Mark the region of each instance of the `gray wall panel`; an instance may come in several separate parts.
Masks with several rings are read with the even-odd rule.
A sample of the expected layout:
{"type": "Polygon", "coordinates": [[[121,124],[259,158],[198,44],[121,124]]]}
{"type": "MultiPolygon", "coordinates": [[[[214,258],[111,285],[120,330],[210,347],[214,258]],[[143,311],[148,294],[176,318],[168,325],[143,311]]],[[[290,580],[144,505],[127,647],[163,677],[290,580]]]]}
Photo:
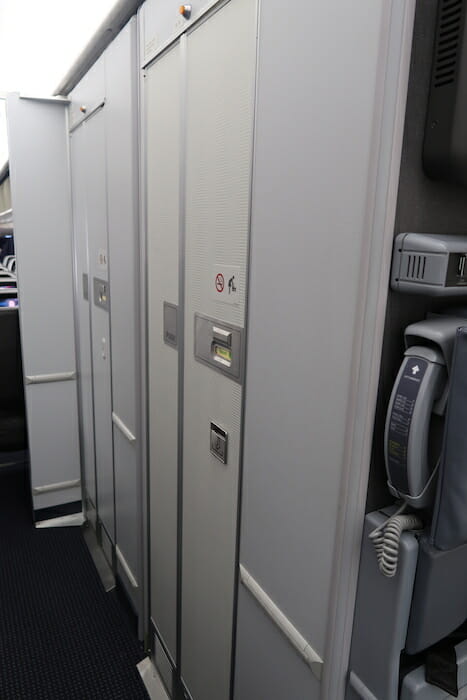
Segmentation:
{"type": "Polygon", "coordinates": [[[34,510],[38,510],[68,503],[72,503],[77,501],[81,501],[82,497],[82,492],[81,485],[76,486],[76,487],[58,490],[49,493],[35,494],[33,500],[34,510]]]}
{"type": "MultiPolygon", "coordinates": [[[[140,501],[135,485],[138,477],[137,473],[136,444],[129,441],[114,424],[114,464],[116,488],[116,542],[134,578],[139,586],[141,583],[139,571],[140,562],[139,558],[140,554],[139,547],[140,523],[139,519],[140,509],[140,501]],[[129,484],[125,495],[122,491],[122,484],[129,484]]],[[[129,584],[127,574],[122,570],[122,579],[137,610],[139,605],[139,590],[129,584]]]]}
{"type": "Polygon", "coordinates": [[[176,305],[179,303],[179,211],[181,64],[180,47],[178,43],[170,52],[161,58],[149,69],[145,80],[146,90],[147,175],[148,288],[149,378],[150,386],[149,407],[150,467],[150,487],[151,615],[172,657],[176,659],[177,599],[178,418],[178,351],[164,342],[163,315],[163,301],[176,305]]]}
{"type": "Polygon", "coordinates": [[[140,59],[142,64],[153,58],[155,54],[170,41],[175,39],[179,35],[208,8],[214,4],[216,0],[194,0],[190,3],[191,11],[188,20],[179,13],[180,5],[176,2],[161,2],[157,0],[146,0],[140,9],[141,28],[140,51],[140,59]]]}
{"type": "Polygon", "coordinates": [[[242,401],[242,386],[196,361],[194,357],[194,314],[199,313],[242,327],[244,323],[249,222],[256,40],[256,3],[249,0],[233,0],[187,36],[186,175],[186,249],[184,429],[182,605],[182,676],[195,700],[227,700],[229,694],[237,522],[237,496],[239,471],[242,401]],[[210,452],[210,420],[220,425],[228,434],[228,463],[224,466],[210,452]],[[216,272],[224,270],[226,287],[228,266],[236,278],[237,302],[232,304],[227,291],[221,300],[215,286],[216,272]]]}
{"type": "Polygon", "coordinates": [[[137,439],[137,444],[125,445],[114,427],[115,490],[116,515],[116,540],[136,579],[140,579],[140,515],[139,474],[140,465],[138,454],[140,435],[136,417],[138,378],[139,331],[138,278],[137,262],[139,248],[137,210],[136,127],[136,20],[132,19],[105,52],[106,78],[106,103],[105,107],[109,254],[109,274],[111,294],[110,314],[112,385],[112,409],[137,439]]]}
{"type": "MultiPolygon", "coordinates": [[[[48,384],[32,385],[26,386],[26,397],[28,416],[28,435],[31,460],[31,487],[45,486],[80,478],[78,423],[77,418],[76,381],[67,382],[55,382],[48,384]]],[[[81,499],[80,489],[68,489],[60,492],[60,498],[53,492],[39,496],[33,495],[33,504],[35,509],[81,499]]]]}
{"type": "Polygon", "coordinates": [[[94,301],[93,278],[108,280],[108,261],[104,262],[103,256],[108,257],[106,171],[105,123],[104,108],[92,116],[85,124],[86,138],[87,197],[87,210],[89,257],[90,297],[92,328],[93,383],[94,396],[96,471],[99,516],[113,542],[115,536],[114,483],[112,433],[111,358],[109,312],[96,305],[94,301]]]}
{"type": "Polygon", "coordinates": [[[94,65],[78,84],[70,94],[71,103],[69,111],[69,117],[71,128],[82,120],[100,103],[105,99],[105,69],[104,58],[100,57],[94,65]]]}
{"type": "MultiPolygon", "coordinates": [[[[261,4],[258,87],[251,243],[247,382],[241,551],[240,560],[322,658],[325,649],[341,481],[345,455],[348,404],[355,387],[353,356],[355,329],[360,317],[360,281],[368,230],[368,194],[372,181],[375,114],[378,106],[381,29],[385,3],[372,0],[356,3],[346,0],[308,3],[305,13],[298,2],[291,3],[287,13],[279,0],[261,4]],[[295,37],[282,52],[284,35],[295,37]]],[[[259,683],[240,651],[237,668],[237,688],[259,683]]],[[[239,640],[248,636],[248,619],[243,615],[239,635],[239,640]]],[[[271,634],[263,628],[263,645],[274,645],[271,634]]],[[[318,698],[318,687],[310,683],[310,698],[318,698]]],[[[296,697],[305,697],[305,686],[296,697]]]]}
{"type": "Polygon", "coordinates": [[[17,248],[19,289],[21,308],[20,319],[23,336],[23,358],[25,375],[33,375],[74,371],[75,365],[74,327],[72,308],[72,288],[71,219],[65,105],[26,100],[12,94],[7,101],[12,192],[15,221],[15,243],[17,248]],[[46,233],[48,245],[43,244],[46,233]],[[49,163],[45,173],[44,163],[49,163]]]}
{"type": "MultiPolygon", "coordinates": [[[[91,316],[92,380],[94,408],[94,427],[83,417],[84,442],[91,440],[94,428],[95,439],[98,515],[129,568],[133,579],[140,582],[141,572],[141,436],[137,418],[138,406],[140,336],[139,293],[138,184],[137,155],[137,50],[136,19],[132,18],[71,93],[72,144],[79,140],[79,146],[72,146],[75,180],[83,173],[85,194],[85,213],[76,191],[75,225],[78,229],[85,218],[88,234],[89,302],[87,312],[91,316]],[[109,282],[110,296],[107,310],[96,305],[94,298],[94,277],[109,282]],[[112,427],[112,412],[118,425],[112,427]]],[[[129,584],[125,567],[120,565],[119,570],[135,606],[139,611],[141,589],[129,584]]],[[[86,255],[83,241],[76,239],[77,266],[84,269],[86,255]]],[[[84,325],[86,312],[79,287],[77,303],[80,314],[80,325],[84,325]]],[[[81,284],[81,272],[80,268],[77,281],[81,284]]]]}
{"type": "MultiPolygon", "coordinates": [[[[11,183],[15,222],[15,235],[24,375],[72,372],[76,370],[73,306],[71,232],[71,207],[69,181],[66,113],[64,104],[19,99],[18,95],[9,95],[7,102],[11,183]]],[[[80,467],[76,381],[67,381],[62,383],[30,385],[26,387],[26,397],[32,484],[38,486],[80,478],[80,467]]],[[[66,494],[61,502],[66,502],[70,494],[66,494]]]]}
{"type": "Polygon", "coordinates": [[[379,92],[375,96],[375,113],[374,146],[371,151],[373,173],[370,165],[369,179],[367,244],[366,248],[367,264],[362,259],[361,280],[361,310],[360,329],[355,329],[354,363],[358,371],[358,388],[349,406],[346,455],[348,467],[344,469],[334,563],[331,610],[329,618],[327,647],[322,690],[323,699],[343,696],[348,674],[348,660],[358,575],[360,546],[369,469],[384,328],[384,318],[387,301],[399,180],[401,172],[401,156],[414,28],[415,0],[395,0],[390,3],[383,3],[384,12],[380,35],[379,92]]]}
{"type": "Polygon", "coordinates": [[[105,106],[109,253],[109,275],[111,286],[111,313],[113,398],[113,409],[132,432],[136,432],[136,385],[138,341],[138,307],[136,292],[138,281],[137,272],[138,241],[137,218],[136,125],[136,75],[135,66],[136,44],[136,25],[133,19],[112,43],[105,54],[106,68],[107,101],[105,106]]]}
{"type": "Polygon", "coordinates": [[[79,374],[78,379],[80,395],[80,412],[83,488],[95,507],[97,502],[94,445],[94,420],[92,374],[90,308],[92,293],[90,295],[91,281],[89,277],[86,195],[86,168],[82,155],[85,151],[85,130],[84,126],[75,130],[71,136],[70,151],[72,182],[73,230],[75,256],[75,290],[76,296],[75,305],[77,317],[77,353],[79,361],[79,374]],[[88,300],[84,299],[83,274],[88,275],[88,300]]]}
{"type": "Polygon", "coordinates": [[[241,700],[253,699],[282,700],[310,700],[310,698],[319,697],[319,683],[305,663],[246,590],[242,588],[239,593],[238,612],[237,664],[241,669],[249,671],[239,674],[235,689],[235,697],[241,700]]]}

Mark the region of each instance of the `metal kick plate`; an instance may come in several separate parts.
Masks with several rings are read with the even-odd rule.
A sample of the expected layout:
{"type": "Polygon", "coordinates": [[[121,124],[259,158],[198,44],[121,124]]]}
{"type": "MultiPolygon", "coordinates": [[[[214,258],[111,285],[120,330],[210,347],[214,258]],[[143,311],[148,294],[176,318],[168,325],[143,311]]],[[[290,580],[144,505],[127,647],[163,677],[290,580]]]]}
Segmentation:
{"type": "Polygon", "coordinates": [[[163,301],[163,338],[164,342],[174,348],[178,348],[178,308],[176,305],[163,301]]]}
{"type": "Polygon", "coordinates": [[[98,278],[94,278],[93,282],[94,286],[94,304],[99,307],[107,311],[109,310],[110,296],[110,289],[109,282],[98,278]]]}
{"type": "Polygon", "coordinates": [[[199,314],[195,314],[195,327],[194,350],[195,358],[200,362],[240,383],[243,381],[243,330],[239,328],[199,314]]]}

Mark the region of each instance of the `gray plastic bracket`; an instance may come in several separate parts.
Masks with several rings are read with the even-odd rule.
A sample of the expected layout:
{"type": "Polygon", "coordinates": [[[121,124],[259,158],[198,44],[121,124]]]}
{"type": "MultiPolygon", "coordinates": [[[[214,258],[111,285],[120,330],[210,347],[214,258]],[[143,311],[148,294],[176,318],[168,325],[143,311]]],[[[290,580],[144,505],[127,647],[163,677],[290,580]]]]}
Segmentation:
{"type": "MultiPolygon", "coordinates": [[[[400,544],[398,569],[396,575],[392,578],[385,577],[380,573],[373,544],[369,539],[370,532],[383,523],[388,516],[380,512],[374,512],[366,515],[363,539],[350,661],[350,679],[346,700],[358,698],[365,700],[373,698],[380,700],[397,700],[398,692],[400,653],[405,646],[418,554],[418,540],[413,534],[403,533],[400,544]]],[[[395,512],[393,508],[388,510],[389,514],[395,512]]]]}

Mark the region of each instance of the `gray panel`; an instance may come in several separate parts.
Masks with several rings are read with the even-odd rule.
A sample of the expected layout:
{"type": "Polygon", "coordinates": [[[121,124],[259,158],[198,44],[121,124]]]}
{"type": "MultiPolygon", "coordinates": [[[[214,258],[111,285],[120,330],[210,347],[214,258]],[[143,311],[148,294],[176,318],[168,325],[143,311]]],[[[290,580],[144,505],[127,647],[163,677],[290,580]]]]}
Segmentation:
{"type": "Polygon", "coordinates": [[[155,55],[170,39],[174,39],[207,8],[215,3],[215,0],[192,0],[189,18],[182,17],[179,11],[180,3],[176,1],[164,2],[157,0],[146,0],[140,13],[141,27],[141,62],[144,63],[155,55]]]}
{"type": "Polygon", "coordinates": [[[71,216],[65,110],[64,105],[22,100],[12,94],[7,100],[13,204],[15,208],[15,235],[18,287],[21,309],[20,315],[23,345],[22,350],[25,375],[35,375],[73,371],[75,367],[71,237],[71,216]],[[47,232],[47,246],[38,232],[47,232]],[[53,268],[55,274],[44,277],[44,271],[53,268]],[[54,206],[49,205],[52,192],[54,206]],[[45,173],[43,163],[49,162],[45,173]]]}
{"type": "Polygon", "coordinates": [[[178,305],[179,289],[179,214],[181,59],[179,44],[154,64],[148,71],[146,79],[147,179],[148,280],[149,396],[150,508],[150,571],[151,575],[150,614],[173,659],[176,659],[177,599],[177,519],[178,471],[178,353],[164,342],[164,302],[178,305]]]}
{"type": "Polygon", "coordinates": [[[350,680],[353,687],[361,685],[380,700],[396,700],[399,680],[400,655],[405,646],[419,547],[417,539],[412,533],[404,533],[400,541],[399,563],[396,575],[391,578],[383,576],[379,569],[373,543],[369,540],[369,534],[385,520],[392,512],[388,511],[387,515],[377,512],[369,514],[366,518],[363,536],[362,552],[355,615],[354,632],[350,662],[350,669],[358,681],[350,680]]]}
{"type": "Polygon", "coordinates": [[[256,43],[256,3],[249,0],[236,0],[226,5],[188,36],[187,49],[186,253],[184,431],[182,603],[182,676],[194,700],[226,700],[229,696],[237,521],[237,498],[239,470],[242,393],[240,385],[196,360],[194,356],[194,316],[198,313],[239,328],[243,328],[249,224],[249,207],[256,43]],[[210,451],[209,429],[212,420],[229,434],[229,456],[227,465],[222,465],[210,451]],[[216,276],[233,269],[236,276],[236,302],[215,291],[216,276]]]}
{"type": "Polygon", "coordinates": [[[69,95],[71,102],[69,110],[70,112],[70,127],[72,127],[88,116],[96,105],[101,104],[105,98],[105,72],[104,59],[102,56],[82,79],[69,95]]]}
{"type": "Polygon", "coordinates": [[[137,386],[139,343],[139,291],[138,254],[139,246],[137,204],[136,116],[136,20],[131,20],[106,51],[106,139],[109,257],[109,275],[112,296],[111,313],[113,409],[133,433],[137,434],[136,417],[137,386]]]}
{"type": "MultiPolygon", "coordinates": [[[[139,547],[140,523],[139,519],[140,507],[139,494],[136,488],[138,477],[137,472],[136,445],[128,440],[115,425],[114,428],[114,462],[116,493],[116,533],[118,547],[139,586],[141,585],[139,562],[139,547]],[[128,485],[126,493],[122,490],[128,485]]],[[[129,595],[137,610],[139,603],[139,590],[129,583],[126,573],[123,568],[122,577],[129,595]]]]}
{"type": "Polygon", "coordinates": [[[62,505],[66,503],[73,503],[82,499],[82,490],[81,485],[75,486],[77,487],[60,490],[47,493],[41,493],[33,496],[33,505],[34,511],[59,505],[62,505]]]}
{"type": "MultiPolygon", "coordinates": [[[[356,325],[360,318],[362,254],[368,242],[368,190],[374,172],[368,167],[374,146],[375,96],[379,84],[380,38],[383,2],[311,2],[304,13],[298,0],[288,4],[288,17],[300,17],[300,21],[284,20],[284,2],[273,0],[261,12],[252,215],[245,433],[241,561],[322,658],[330,625],[328,617],[342,476],[346,460],[347,409],[355,387],[353,352],[356,325]],[[293,31],[294,40],[282,51],[285,31],[293,31]],[[365,26],[365,43],[361,34],[348,28],[365,26]],[[303,84],[303,65],[311,67],[303,84]]],[[[256,670],[244,662],[236,674],[244,688],[256,670]]],[[[269,636],[261,642],[269,646],[269,636]]]]}
{"type": "Polygon", "coordinates": [[[136,589],[124,578],[129,595],[139,614],[141,610],[141,589],[142,577],[141,566],[142,534],[141,511],[141,435],[137,417],[137,407],[139,383],[140,322],[139,295],[139,258],[137,144],[136,43],[136,19],[132,18],[105,52],[106,72],[106,138],[109,257],[109,272],[111,289],[110,319],[112,354],[112,391],[113,411],[137,440],[131,444],[114,426],[114,451],[116,530],[116,540],[118,547],[140,587],[136,589]]]}
{"type": "MultiPolygon", "coordinates": [[[[31,457],[31,488],[50,485],[80,478],[78,422],[77,417],[77,382],[67,381],[35,385],[29,385],[25,387],[28,416],[28,438],[31,457]]],[[[81,488],[33,495],[33,507],[36,509],[81,499],[81,488]]]]}
{"type": "Polygon", "coordinates": [[[309,668],[254,600],[250,593],[241,587],[239,593],[238,610],[237,667],[242,670],[235,678],[235,697],[240,700],[266,698],[270,700],[308,700],[319,697],[319,683],[309,668]],[[243,672],[246,668],[250,669],[250,673],[243,672]]]}
{"type": "MultiPolygon", "coordinates": [[[[17,95],[10,95],[7,100],[12,195],[15,212],[15,241],[18,266],[18,289],[21,307],[20,316],[24,375],[57,374],[76,370],[72,279],[71,214],[65,108],[63,104],[20,100],[17,95]],[[47,232],[48,246],[44,245],[40,231],[47,232]],[[54,273],[45,275],[43,271],[51,269],[54,273]],[[53,192],[53,206],[49,201],[53,192]]],[[[75,381],[26,386],[26,398],[32,480],[34,485],[43,485],[80,478],[77,393],[75,381]]]]}
{"type": "Polygon", "coordinates": [[[156,634],[154,634],[154,654],[156,666],[161,678],[163,681],[165,688],[169,689],[171,697],[173,694],[173,685],[172,681],[173,677],[173,673],[171,664],[156,634]]]}
{"type": "Polygon", "coordinates": [[[456,340],[450,372],[450,387],[444,432],[444,443],[440,461],[436,504],[433,513],[431,538],[435,547],[445,550],[467,543],[467,522],[465,510],[467,491],[467,483],[466,476],[462,468],[463,462],[459,455],[465,455],[467,450],[467,436],[465,430],[467,419],[465,399],[467,388],[467,328],[457,328],[456,340]]]}
{"type": "MultiPolygon", "coordinates": [[[[110,352],[110,329],[109,312],[92,303],[90,307],[91,311],[92,331],[93,390],[94,406],[97,492],[97,513],[112,540],[115,536],[114,509],[114,475],[113,468],[111,379],[110,352]]],[[[85,123],[86,137],[87,211],[89,258],[89,277],[108,281],[107,226],[105,124],[105,108],[98,112],[85,123]]]]}
{"type": "Polygon", "coordinates": [[[73,239],[75,254],[75,273],[78,286],[81,279],[85,290],[77,289],[75,302],[77,331],[77,343],[80,422],[81,434],[81,454],[83,481],[83,488],[95,506],[97,502],[96,487],[94,440],[94,425],[92,375],[91,340],[88,262],[88,242],[86,208],[86,186],[85,139],[86,133],[83,127],[73,133],[70,139],[70,149],[72,188],[73,222],[73,239]]]}
{"type": "Polygon", "coordinates": [[[100,541],[102,548],[104,554],[108,563],[112,570],[114,569],[114,551],[113,544],[106,531],[104,527],[102,527],[102,523],[100,520],[98,529],[100,541]]]}
{"type": "Polygon", "coordinates": [[[429,537],[421,537],[420,548],[409,623],[405,647],[408,654],[416,654],[426,649],[446,637],[463,624],[467,616],[467,597],[465,587],[458,583],[467,579],[467,543],[444,552],[440,550],[430,542],[432,533],[429,537]]]}
{"type": "MultiPolygon", "coordinates": [[[[323,698],[343,697],[347,674],[347,663],[351,638],[352,616],[348,613],[354,606],[357,583],[362,520],[366,495],[374,415],[379,379],[379,371],[388,288],[389,266],[400,170],[400,162],[412,44],[415,0],[386,3],[382,0],[380,4],[383,14],[378,42],[380,49],[377,84],[383,89],[375,92],[375,116],[373,133],[372,164],[369,169],[369,194],[367,202],[369,224],[363,249],[367,251],[367,260],[362,266],[360,276],[362,295],[360,302],[360,330],[356,328],[354,348],[354,367],[358,374],[358,387],[349,406],[346,455],[341,491],[343,496],[339,510],[338,532],[336,542],[331,600],[332,611],[327,630],[327,647],[322,692],[323,698]]],[[[356,24],[358,49],[364,49],[356,24]]]]}

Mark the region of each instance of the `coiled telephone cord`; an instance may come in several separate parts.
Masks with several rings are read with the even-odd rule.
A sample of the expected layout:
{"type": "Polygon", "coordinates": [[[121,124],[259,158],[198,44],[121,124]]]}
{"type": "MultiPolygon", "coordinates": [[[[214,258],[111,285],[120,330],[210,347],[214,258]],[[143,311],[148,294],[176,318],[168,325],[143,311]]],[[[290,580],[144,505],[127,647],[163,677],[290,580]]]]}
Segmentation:
{"type": "Polygon", "coordinates": [[[399,555],[399,548],[401,536],[404,531],[415,530],[419,530],[423,528],[423,523],[417,515],[413,514],[401,515],[406,506],[405,502],[398,511],[381,525],[370,533],[369,537],[373,542],[376,552],[380,572],[387,577],[393,577],[397,571],[399,555]]]}

